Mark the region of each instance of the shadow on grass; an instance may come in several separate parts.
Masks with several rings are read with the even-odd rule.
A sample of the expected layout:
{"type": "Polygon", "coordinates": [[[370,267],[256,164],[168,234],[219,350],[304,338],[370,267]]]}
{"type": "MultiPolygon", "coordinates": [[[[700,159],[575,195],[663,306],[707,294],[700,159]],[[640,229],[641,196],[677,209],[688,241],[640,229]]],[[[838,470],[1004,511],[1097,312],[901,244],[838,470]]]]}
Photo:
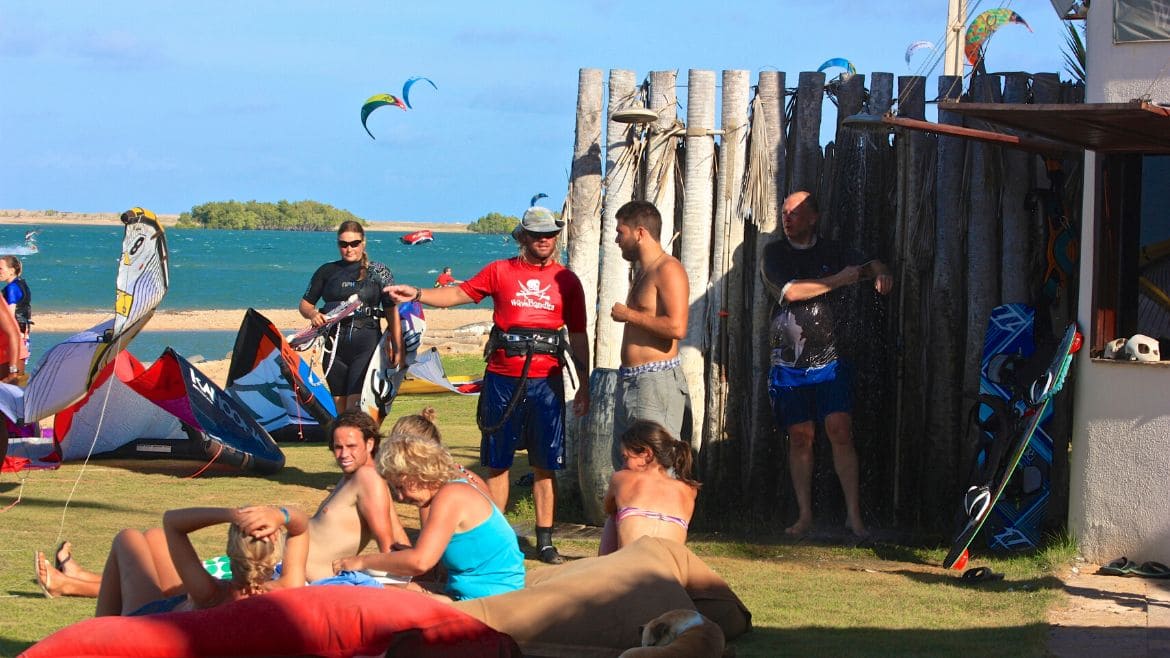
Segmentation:
{"type": "Polygon", "coordinates": [[[964,589],[976,590],[988,592],[1010,592],[1048,590],[1062,590],[1064,586],[1063,582],[1054,576],[1046,576],[1024,579],[1010,579],[978,581],[964,581],[960,572],[955,571],[944,573],[925,572],[910,570],[893,570],[886,573],[897,574],[919,583],[931,585],[939,584],[964,589]]]}
{"type": "Polygon", "coordinates": [[[841,628],[827,627],[808,627],[788,629],[756,628],[732,642],[737,658],[785,655],[858,656],[896,656],[983,655],[1009,656],[1016,655],[1036,655],[1036,648],[1043,647],[1048,627],[1042,624],[954,630],[930,629],[895,629],[864,627],[841,628]]]}
{"type": "MultiPolygon", "coordinates": [[[[142,511],[137,505],[119,505],[75,499],[69,503],[69,507],[97,510],[132,513],[142,511]]],[[[20,505],[36,507],[58,511],[62,509],[62,500],[58,498],[43,498],[25,496],[21,498],[20,505]]],[[[0,654],[2,656],[7,654],[0,654]]]]}

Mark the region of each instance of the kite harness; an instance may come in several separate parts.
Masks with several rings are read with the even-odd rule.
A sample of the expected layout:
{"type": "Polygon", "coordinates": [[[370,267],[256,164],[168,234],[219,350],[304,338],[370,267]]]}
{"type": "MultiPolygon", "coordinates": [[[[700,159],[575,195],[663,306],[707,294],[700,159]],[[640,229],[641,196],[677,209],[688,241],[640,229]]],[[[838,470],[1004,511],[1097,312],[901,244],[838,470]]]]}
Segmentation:
{"type": "Polygon", "coordinates": [[[491,426],[485,426],[482,409],[482,397],[476,420],[482,433],[491,434],[499,430],[509,419],[525,393],[529,369],[534,355],[555,355],[562,367],[566,365],[569,346],[567,331],[563,329],[552,330],[515,327],[505,331],[493,325],[484,349],[484,357],[486,361],[497,349],[503,349],[507,357],[523,356],[525,360],[514,391],[498,422],[491,426]]]}

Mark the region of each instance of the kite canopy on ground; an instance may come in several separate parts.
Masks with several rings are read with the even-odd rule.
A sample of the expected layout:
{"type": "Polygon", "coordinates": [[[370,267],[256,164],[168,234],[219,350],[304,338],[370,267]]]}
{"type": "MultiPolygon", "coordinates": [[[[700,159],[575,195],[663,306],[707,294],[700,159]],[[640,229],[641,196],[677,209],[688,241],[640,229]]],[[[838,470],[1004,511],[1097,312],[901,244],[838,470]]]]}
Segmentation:
{"type": "Polygon", "coordinates": [[[1019,14],[1009,9],[1001,8],[983,11],[971,23],[966,31],[964,51],[969,64],[974,66],[979,58],[982,45],[999,27],[1011,23],[1022,25],[1032,32],[1031,28],[1019,14]]]}
{"type": "Polygon", "coordinates": [[[324,428],[336,415],[336,408],[328,389],[298,353],[292,349],[272,322],[250,307],[245,314],[236,339],[226,380],[226,391],[248,410],[276,441],[326,441],[324,428]]]}
{"type": "Polygon", "coordinates": [[[60,411],[84,397],[95,378],[145,325],[164,296],[169,286],[168,253],[164,230],[151,211],[134,207],[121,215],[125,227],[116,279],[115,317],[77,334],[50,349],[40,360],[25,389],[0,382],[0,411],[19,424],[40,420],[60,411]]]}
{"type": "Polygon", "coordinates": [[[84,459],[88,456],[106,456],[136,458],[178,458],[231,465],[260,474],[273,474],[283,467],[284,455],[268,433],[253,419],[250,412],[172,349],[168,349],[147,369],[130,352],[123,352],[100,373],[88,395],[75,405],[57,414],[54,426],[55,441],[62,460],[84,459]]]}

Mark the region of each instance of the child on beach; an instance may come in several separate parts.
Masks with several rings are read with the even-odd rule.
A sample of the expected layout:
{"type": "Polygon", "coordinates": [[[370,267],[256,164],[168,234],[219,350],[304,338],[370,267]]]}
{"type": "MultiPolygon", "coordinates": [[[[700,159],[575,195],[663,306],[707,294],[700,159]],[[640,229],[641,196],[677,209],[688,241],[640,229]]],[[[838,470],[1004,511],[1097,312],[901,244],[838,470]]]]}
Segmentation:
{"type": "Polygon", "coordinates": [[[609,516],[603,532],[599,555],[611,553],[643,536],[661,537],[685,543],[700,484],[692,478],[693,457],[689,445],[675,438],[662,426],[655,422],[638,420],[620,437],[621,453],[625,461],[625,468],[614,473],[604,498],[604,509],[609,516]]]}

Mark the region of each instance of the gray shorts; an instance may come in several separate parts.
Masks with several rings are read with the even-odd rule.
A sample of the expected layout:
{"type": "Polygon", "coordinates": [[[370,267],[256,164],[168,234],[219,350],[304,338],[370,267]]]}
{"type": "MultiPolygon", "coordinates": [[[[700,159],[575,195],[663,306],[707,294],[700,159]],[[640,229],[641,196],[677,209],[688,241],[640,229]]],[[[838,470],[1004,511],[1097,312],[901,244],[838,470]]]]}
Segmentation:
{"type": "Polygon", "coordinates": [[[692,430],[691,404],[687,384],[681,366],[676,364],[663,370],[654,370],[632,374],[619,374],[614,415],[614,436],[612,452],[612,459],[615,471],[624,468],[624,460],[621,455],[620,437],[637,420],[647,420],[657,422],[667,429],[677,438],[689,443],[692,430]]]}

